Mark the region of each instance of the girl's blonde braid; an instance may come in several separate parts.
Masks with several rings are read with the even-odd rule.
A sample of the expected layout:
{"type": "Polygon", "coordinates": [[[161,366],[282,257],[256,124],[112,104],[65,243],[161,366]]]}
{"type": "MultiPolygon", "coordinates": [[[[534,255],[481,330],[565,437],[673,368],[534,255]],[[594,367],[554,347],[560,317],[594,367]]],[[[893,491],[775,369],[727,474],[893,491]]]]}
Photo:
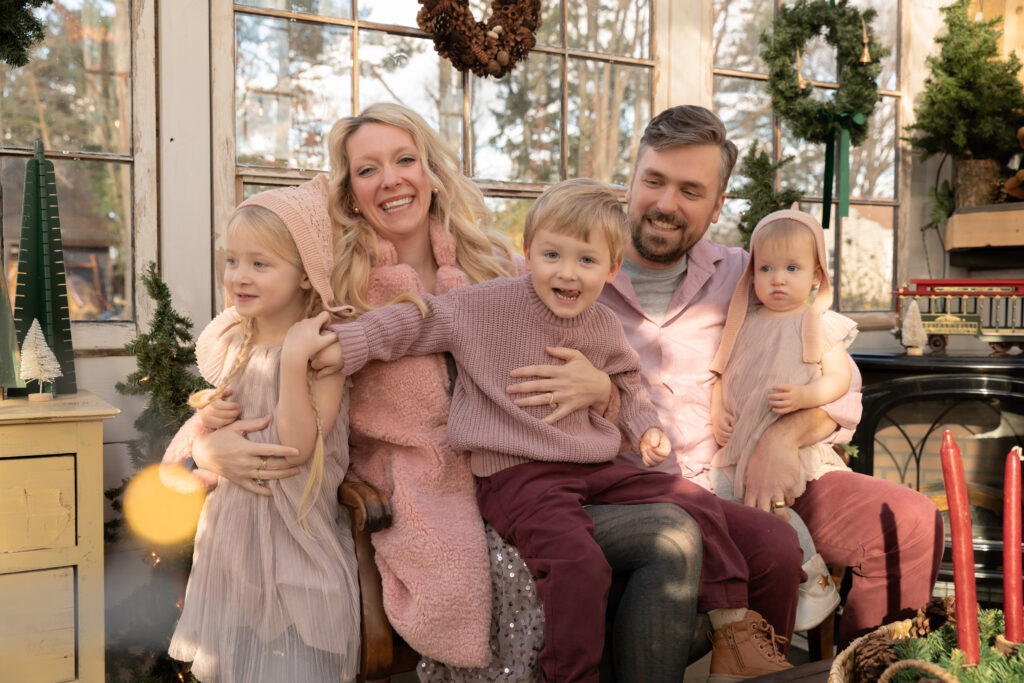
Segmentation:
{"type": "Polygon", "coordinates": [[[323,435],[324,429],[321,413],[315,399],[313,389],[313,371],[311,367],[307,371],[307,385],[316,423],[316,438],[310,464],[310,469],[305,488],[300,499],[298,511],[298,522],[307,533],[311,532],[307,523],[307,516],[318,498],[323,481],[325,452],[323,435]]]}
{"type": "Polygon", "coordinates": [[[213,390],[202,390],[191,395],[188,400],[188,405],[196,410],[207,406],[220,397],[239,373],[246,365],[250,355],[253,341],[255,324],[253,318],[244,318],[242,330],[242,345],[229,371],[213,390]]]}

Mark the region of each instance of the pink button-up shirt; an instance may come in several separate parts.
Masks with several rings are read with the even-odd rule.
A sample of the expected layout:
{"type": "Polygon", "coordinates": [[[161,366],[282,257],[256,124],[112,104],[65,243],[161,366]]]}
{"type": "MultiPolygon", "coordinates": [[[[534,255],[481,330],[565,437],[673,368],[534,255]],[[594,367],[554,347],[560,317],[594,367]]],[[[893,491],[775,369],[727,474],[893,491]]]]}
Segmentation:
{"type": "MultiPolygon", "coordinates": [[[[644,385],[657,409],[675,450],[657,469],[680,474],[710,489],[707,473],[712,458],[718,447],[713,437],[710,414],[711,389],[716,376],[708,369],[719,345],[730,299],[749,257],[743,249],[722,246],[702,238],[689,252],[686,272],[661,324],[654,321],[642,310],[628,275],[620,271],[614,281],[605,287],[599,300],[613,310],[620,319],[630,343],[640,356],[644,385]]],[[[854,365],[850,392],[824,408],[839,427],[827,441],[843,444],[850,439],[861,414],[860,375],[854,365]]],[[[642,467],[642,462],[637,454],[630,452],[619,457],[642,467]]],[[[759,352],[770,353],[770,348],[759,352]]]]}

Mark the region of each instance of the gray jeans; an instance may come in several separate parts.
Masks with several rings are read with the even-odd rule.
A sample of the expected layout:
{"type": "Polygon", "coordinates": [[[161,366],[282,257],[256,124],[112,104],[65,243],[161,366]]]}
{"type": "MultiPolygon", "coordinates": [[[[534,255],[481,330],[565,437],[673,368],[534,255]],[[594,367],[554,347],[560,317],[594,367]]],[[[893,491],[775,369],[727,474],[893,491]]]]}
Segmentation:
{"type": "Polygon", "coordinates": [[[696,610],[702,563],[702,546],[699,528],[690,515],[669,502],[640,505],[597,505],[586,508],[595,524],[595,537],[613,571],[613,586],[609,604],[615,606],[613,622],[609,626],[601,671],[601,681],[657,683],[661,682],[680,683],[687,665],[698,616],[696,610]]]}

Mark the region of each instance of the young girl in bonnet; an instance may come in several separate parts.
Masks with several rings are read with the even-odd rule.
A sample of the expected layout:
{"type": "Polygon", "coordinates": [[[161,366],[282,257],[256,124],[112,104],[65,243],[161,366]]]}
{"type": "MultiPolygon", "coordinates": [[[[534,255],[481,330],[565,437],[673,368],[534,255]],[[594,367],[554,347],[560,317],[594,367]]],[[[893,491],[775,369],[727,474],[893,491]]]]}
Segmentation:
{"type": "MultiPolygon", "coordinates": [[[[797,410],[820,407],[837,399],[849,390],[852,360],[845,349],[856,335],[856,322],[829,310],[832,300],[822,226],[811,215],[795,210],[774,211],[759,222],[751,236],[749,263],[733,294],[720,347],[710,369],[720,376],[712,391],[712,424],[720,449],[713,458],[710,478],[718,495],[743,501],[746,465],[762,434],[780,416],[797,410]],[[748,301],[752,283],[755,300],[748,301]]],[[[800,537],[807,580],[801,584],[794,631],[804,631],[823,622],[839,602],[839,595],[820,554],[816,552],[805,523],[790,509],[788,518],[800,537]]],[[[800,497],[808,482],[828,472],[848,468],[829,444],[818,443],[799,450],[799,476],[791,496],[800,497]]],[[[773,511],[785,509],[792,499],[772,501],[773,511]]]]}
{"type": "Polygon", "coordinates": [[[263,481],[258,472],[254,482],[272,495],[255,496],[225,478],[207,498],[196,534],[194,560],[181,617],[168,649],[173,658],[192,662],[192,672],[199,680],[223,682],[278,681],[335,682],[355,679],[359,654],[359,602],[354,548],[348,518],[338,519],[334,495],[348,468],[348,391],[340,374],[316,380],[308,372],[309,359],[322,347],[319,331],[331,313],[351,314],[351,307],[334,307],[330,278],[333,261],[333,241],[327,207],[328,178],[322,175],[302,185],[259,193],[239,206],[228,225],[224,281],[239,317],[219,335],[217,350],[205,352],[201,372],[216,388],[196,398],[204,422],[213,427],[240,417],[275,416],[267,429],[247,435],[253,440],[275,442],[296,448],[300,454],[288,461],[299,467],[300,477],[263,481]],[[230,388],[232,402],[223,398],[230,388]]]}

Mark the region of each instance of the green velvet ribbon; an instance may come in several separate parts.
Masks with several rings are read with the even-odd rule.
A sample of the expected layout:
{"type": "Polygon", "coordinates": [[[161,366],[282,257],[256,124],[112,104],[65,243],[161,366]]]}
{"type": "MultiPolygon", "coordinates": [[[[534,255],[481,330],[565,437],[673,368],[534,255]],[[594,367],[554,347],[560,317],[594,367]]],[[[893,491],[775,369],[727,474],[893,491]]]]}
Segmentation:
{"type": "MultiPolygon", "coordinates": [[[[850,154],[851,138],[850,131],[854,126],[861,127],[866,124],[866,117],[860,111],[845,112],[836,116],[822,108],[818,113],[820,118],[827,121],[836,121],[839,125],[839,181],[838,194],[839,202],[837,217],[847,217],[849,213],[850,179],[850,154]]],[[[826,229],[830,228],[831,208],[835,171],[835,160],[836,148],[835,131],[833,130],[826,145],[822,215],[822,227],[826,229]]]]}

